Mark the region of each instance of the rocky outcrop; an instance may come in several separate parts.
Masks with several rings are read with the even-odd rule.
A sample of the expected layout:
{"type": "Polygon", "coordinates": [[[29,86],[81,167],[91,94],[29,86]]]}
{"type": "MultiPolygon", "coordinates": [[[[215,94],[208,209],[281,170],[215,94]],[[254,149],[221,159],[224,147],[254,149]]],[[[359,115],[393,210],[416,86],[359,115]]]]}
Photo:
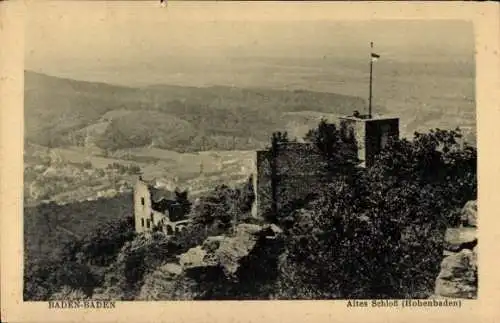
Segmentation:
{"type": "Polygon", "coordinates": [[[445,233],[445,245],[444,247],[446,251],[454,252],[458,252],[464,249],[472,250],[477,244],[477,232],[476,228],[470,227],[461,227],[457,228],[448,228],[445,233]]]}
{"type": "Polygon", "coordinates": [[[477,236],[477,201],[468,201],[461,211],[461,226],[457,228],[448,228],[445,234],[444,249],[444,258],[440,267],[440,272],[436,280],[434,297],[465,298],[476,298],[478,281],[477,274],[477,245],[478,241],[477,236]]]}
{"type": "Polygon", "coordinates": [[[221,267],[228,277],[233,275],[237,272],[240,265],[240,260],[249,255],[254,249],[257,243],[266,241],[268,245],[281,234],[281,229],[274,225],[261,226],[253,224],[242,224],[236,227],[234,236],[217,236],[209,237],[200,245],[179,256],[179,264],[186,270],[190,270],[201,267],[221,267]]]}
{"type": "Polygon", "coordinates": [[[208,237],[202,244],[191,249],[178,257],[178,263],[168,263],[160,267],[145,279],[138,298],[142,300],[173,299],[210,299],[222,295],[226,296],[234,294],[232,298],[245,297],[245,293],[250,296],[260,292],[259,285],[265,285],[266,281],[274,279],[272,268],[277,267],[277,260],[282,251],[281,229],[274,225],[239,224],[235,229],[235,233],[230,236],[216,236],[208,237]]]}
{"type": "Polygon", "coordinates": [[[435,294],[443,297],[464,298],[475,298],[477,294],[477,255],[475,250],[463,249],[459,252],[448,256],[443,259],[440,272],[436,280],[435,294]]]}
{"type": "Polygon", "coordinates": [[[463,226],[470,227],[477,227],[477,201],[473,200],[475,201],[469,201],[467,202],[462,210],[461,217],[461,221],[463,226]]]}

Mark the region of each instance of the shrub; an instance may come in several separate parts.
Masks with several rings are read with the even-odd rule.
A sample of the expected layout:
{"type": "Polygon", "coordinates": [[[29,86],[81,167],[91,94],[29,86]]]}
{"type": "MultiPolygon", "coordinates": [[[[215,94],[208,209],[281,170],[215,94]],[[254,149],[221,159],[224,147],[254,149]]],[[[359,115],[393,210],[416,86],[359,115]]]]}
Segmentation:
{"type": "Polygon", "coordinates": [[[459,131],[445,131],[437,129],[427,134],[415,134],[414,140],[392,140],[376,161],[374,166],[366,170],[344,169],[342,176],[333,178],[329,188],[321,192],[318,198],[304,205],[296,204],[301,209],[281,216],[288,224],[285,228],[287,236],[287,253],[281,264],[281,273],[278,281],[276,298],[426,298],[431,294],[442,256],[444,228],[452,219],[449,215],[468,200],[476,198],[476,152],[474,148],[459,142],[459,131]]]}
{"type": "Polygon", "coordinates": [[[133,218],[129,216],[124,218],[120,221],[115,221],[106,223],[92,232],[88,234],[80,240],[72,241],[65,245],[63,256],[63,260],[77,261],[94,265],[103,266],[108,266],[116,257],[121,248],[127,241],[131,241],[135,236],[133,224],[133,218]]]}
{"type": "Polygon", "coordinates": [[[86,265],[70,261],[66,261],[62,262],[53,260],[45,260],[34,263],[27,263],[26,266],[24,281],[24,299],[32,301],[46,301],[55,293],[59,291],[65,286],[83,293],[87,296],[91,296],[94,288],[100,284],[99,277],[92,273],[91,269],[86,265]]]}
{"type": "Polygon", "coordinates": [[[159,266],[167,262],[172,262],[176,261],[176,255],[179,254],[179,246],[168,237],[162,233],[159,232],[148,235],[140,234],[133,240],[126,243],[121,250],[115,261],[109,268],[105,277],[104,287],[113,290],[114,297],[124,300],[133,299],[142,285],[145,275],[153,271],[159,266]]]}

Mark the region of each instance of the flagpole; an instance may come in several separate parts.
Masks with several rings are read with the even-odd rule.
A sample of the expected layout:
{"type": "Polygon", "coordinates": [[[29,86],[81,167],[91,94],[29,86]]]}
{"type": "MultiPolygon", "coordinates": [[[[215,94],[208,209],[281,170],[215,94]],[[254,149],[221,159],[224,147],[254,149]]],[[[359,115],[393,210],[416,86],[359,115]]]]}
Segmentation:
{"type": "Polygon", "coordinates": [[[372,56],[373,50],[373,42],[370,43],[371,48],[370,57],[370,70],[369,89],[369,115],[368,113],[369,118],[372,118],[372,80],[373,64],[373,60],[372,56]]]}

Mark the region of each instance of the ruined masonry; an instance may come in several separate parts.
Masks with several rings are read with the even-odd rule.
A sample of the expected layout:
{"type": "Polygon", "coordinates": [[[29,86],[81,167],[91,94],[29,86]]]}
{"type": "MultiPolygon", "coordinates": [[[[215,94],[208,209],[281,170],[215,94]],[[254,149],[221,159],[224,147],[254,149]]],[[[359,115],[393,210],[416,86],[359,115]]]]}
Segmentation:
{"type": "MultiPolygon", "coordinates": [[[[325,180],[322,155],[312,143],[287,142],[280,145],[278,154],[273,154],[271,150],[256,151],[256,170],[257,176],[254,176],[254,187],[256,199],[252,212],[254,217],[260,217],[271,210],[273,200],[278,208],[284,207],[290,201],[303,198],[309,193],[317,191],[317,189],[325,180]],[[280,181],[272,180],[273,175],[280,181]],[[276,174],[273,174],[273,167],[276,174]]],[[[375,157],[386,145],[390,137],[399,138],[399,118],[359,115],[340,117],[340,130],[346,138],[353,137],[357,147],[357,156],[361,167],[369,167],[373,164],[375,157]]]]}
{"type": "Polygon", "coordinates": [[[180,203],[176,200],[176,193],[156,188],[151,184],[139,177],[134,188],[134,210],[135,230],[137,233],[150,232],[157,230],[161,231],[168,235],[172,235],[182,230],[191,220],[185,218],[185,211],[180,203]]]}

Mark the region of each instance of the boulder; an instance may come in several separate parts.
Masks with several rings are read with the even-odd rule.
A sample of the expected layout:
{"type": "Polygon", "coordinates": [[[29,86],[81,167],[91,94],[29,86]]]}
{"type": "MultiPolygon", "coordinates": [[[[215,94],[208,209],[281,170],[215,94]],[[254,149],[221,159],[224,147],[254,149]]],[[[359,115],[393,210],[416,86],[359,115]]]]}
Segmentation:
{"type": "Polygon", "coordinates": [[[467,202],[461,211],[461,221],[464,226],[469,227],[477,227],[477,202],[476,200],[472,200],[467,202]]]}
{"type": "Polygon", "coordinates": [[[448,228],[445,233],[444,242],[444,249],[448,251],[457,252],[463,249],[467,249],[472,250],[477,244],[477,232],[476,228],[472,227],[461,227],[457,228],[448,228]]]}
{"type": "Polygon", "coordinates": [[[139,299],[143,300],[192,299],[213,299],[220,295],[226,295],[237,292],[237,297],[246,292],[250,294],[256,293],[254,287],[273,274],[267,272],[263,273],[258,272],[263,268],[267,269],[277,262],[278,256],[282,251],[281,246],[281,229],[274,225],[239,224],[235,229],[234,234],[208,237],[203,243],[178,256],[178,264],[168,263],[159,267],[145,278],[145,282],[140,291],[139,299]],[[251,284],[239,284],[240,280],[245,283],[251,280],[251,284]]]}
{"type": "Polygon", "coordinates": [[[179,256],[179,262],[184,269],[192,269],[198,267],[221,267],[226,275],[231,276],[235,274],[239,267],[240,260],[248,255],[254,248],[259,239],[272,240],[276,239],[282,232],[280,228],[275,225],[268,225],[262,226],[254,224],[240,224],[235,229],[235,233],[231,236],[217,236],[209,237],[199,246],[192,248],[185,253],[179,256]]]}
{"type": "Polygon", "coordinates": [[[207,266],[211,265],[205,259],[205,257],[207,253],[202,247],[203,246],[197,246],[195,247],[190,249],[185,253],[181,254],[178,258],[179,260],[179,264],[180,264],[182,268],[187,268],[194,267],[207,266]]]}
{"type": "Polygon", "coordinates": [[[474,251],[468,249],[464,249],[457,253],[444,258],[441,264],[441,269],[436,281],[434,294],[439,297],[468,298],[477,298],[477,257],[474,251]]]}

